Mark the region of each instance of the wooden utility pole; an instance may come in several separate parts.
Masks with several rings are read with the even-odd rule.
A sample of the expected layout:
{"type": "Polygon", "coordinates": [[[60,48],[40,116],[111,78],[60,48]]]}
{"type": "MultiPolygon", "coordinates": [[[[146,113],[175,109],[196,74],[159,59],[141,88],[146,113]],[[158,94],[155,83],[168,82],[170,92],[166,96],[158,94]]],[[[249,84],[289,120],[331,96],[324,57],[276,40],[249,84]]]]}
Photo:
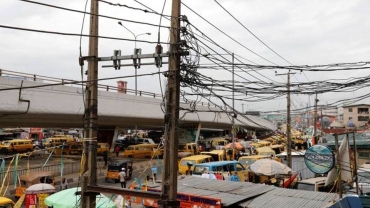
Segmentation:
{"type": "Polygon", "coordinates": [[[291,150],[291,120],[290,109],[291,105],[290,90],[290,72],[288,72],[287,77],[287,94],[288,92],[287,97],[287,144],[287,163],[288,167],[292,168],[291,150]]]}
{"type": "Polygon", "coordinates": [[[314,144],[317,144],[316,135],[317,137],[317,105],[319,100],[317,98],[317,94],[316,92],[315,100],[314,115],[314,130],[313,134],[314,144]]]}
{"type": "MultiPolygon", "coordinates": [[[[88,75],[86,87],[86,101],[87,106],[85,114],[87,118],[85,127],[87,127],[85,134],[85,139],[86,139],[84,152],[88,155],[87,167],[85,171],[88,169],[88,184],[91,186],[97,186],[97,177],[96,173],[97,163],[96,159],[97,149],[97,138],[98,100],[98,90],[97,86],[98,72],[98,40],[97,36],[99,35],[98,30],[98,0],[91,0],[90,17],[89,47],[88,56],[88,75]]],[[[82,205],[85,204],[90,208],[95,207],[96,203],[96,195],[89,195],[86,197],[82,197],[82,200],[87,200],[80,204],[82,205]]]]}
{"type": "Polygon", "coordinates": [[[163,200],[160,207],[179,207],[179,202],[177,201],[178,159],[177,161],[178,153],[178,131],[179,109],[180,83],[180,43],[180,24],[181,4],[181,0],[172,0],[172,5],[170,39],[170,46],[169,67],[166,106],[167,109],[165,119],[166,132],[164,146],[164,172],[162,175],[162,190],[163,200]]]}
{"type": "Polygon", "coordinates": [[[338,192],[339,194],[339,198],[342,198],[342,192],[341,175],[341,171],[342,171],[341,169],[339,157],[339,152],[338,135],[336,134],[334,135],[335,139],[336,156],[336,167],[338,171],[339,169],[338,174],[337,187],[338,192]]]}
{"type": "MultiPolygon", "coordinates": [[[[357,150],[355,138],[355,132],[352,132],[353,138],[354,152],[353,150],[354,154],[354,173],[355,177],[356,191],[357,196],[359,193],[358,177],[357,172],[357,150]]],[[[348,139],[349,141],[349,138],[347,135],[348,139]]]]}
{"type": "Polygon", "coordinates": [[[292,73],[291,74],[290,69],[288,73],[280,74],[276,74],[276,76],[279,75],[287,75],[287,123],[286,127],[287,141],[287,163],[288,167],[292,168],[291,149],[291,142],[292,144],[291,135],[291,113],[290,115],[291,100],[290,93],[291,95],[290,86],[290,75],[296,73],[292,73]]]}

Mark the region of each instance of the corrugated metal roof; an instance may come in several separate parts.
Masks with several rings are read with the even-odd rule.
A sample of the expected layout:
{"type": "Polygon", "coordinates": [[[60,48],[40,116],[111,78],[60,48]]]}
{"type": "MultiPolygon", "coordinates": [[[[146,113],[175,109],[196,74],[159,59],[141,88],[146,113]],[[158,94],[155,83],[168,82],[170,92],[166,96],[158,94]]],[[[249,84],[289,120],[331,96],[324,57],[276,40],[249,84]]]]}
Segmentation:
{"type": "MultiPolygon", "coordinates": [[[[178,192],[221,199],[222,207],[234,207],[257,208],[291,208],[304,207],[310,208],[325,207],[332,201],[338,199],[338,194],[317,192],[279,188],[274,186],[244,182],[235,182],[218,180],[214,180],[191,176],[187,176],[178,181],[178,192]]],[[[152,188],[161,189],[161,186],[152,188]]]]}
{"type": "Polygon", "coordinates": [[[246,201],[238,204],[240,206],[246,208],[298,208],[296,207],[315,208],[326,207],[334,200],[338,200],[338,195],[334,193],[313,192],[311,191],[297,190],[289,189],[277,188],[273,190],[255,198],[246,201]]]}
{"type": "Polygon", "coordinates": [[[247,182],[233,182],[229,181],[217,180],[206,179],[198,177],[192,177],[188,176],[183,179],[178,181],[178,191],[184,193],[189,193],[197,195],[206,196],[217,198],[220,198],[223,206],[230,206],[239,202],[244,201],[250,198],[258,196],[266,192],[276,189],[276,187],[267,185],[251,183],[247,182]]]}

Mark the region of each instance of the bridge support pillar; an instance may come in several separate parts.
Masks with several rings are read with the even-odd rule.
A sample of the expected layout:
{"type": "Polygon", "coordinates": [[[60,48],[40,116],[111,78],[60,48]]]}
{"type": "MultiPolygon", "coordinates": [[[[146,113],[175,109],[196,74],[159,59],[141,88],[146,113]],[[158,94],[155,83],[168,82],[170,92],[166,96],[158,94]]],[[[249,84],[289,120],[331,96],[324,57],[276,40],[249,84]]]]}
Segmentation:
{"type": "Polygon", "coordinates": [[[115,144],[118,137],[119,129],[119,127],[117,126],[115,126],[114,133],[111,146],[110,148],[110,152],[114,152],[115,144]]]}
{"type": "Polygon", "coordinates": [[[197,143],[199,139],[201,127],[201,123],[199,123],[198,126],[196,134],[195,143],[197,143]]]}

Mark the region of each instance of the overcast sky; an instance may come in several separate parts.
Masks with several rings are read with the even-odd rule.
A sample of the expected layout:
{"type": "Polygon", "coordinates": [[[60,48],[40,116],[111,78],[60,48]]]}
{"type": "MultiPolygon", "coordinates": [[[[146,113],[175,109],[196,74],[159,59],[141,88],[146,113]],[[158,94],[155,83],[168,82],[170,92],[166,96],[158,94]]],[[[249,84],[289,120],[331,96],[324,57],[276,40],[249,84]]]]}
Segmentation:
{"type": "MultiPolygon", "coordinates": [[[[257,0],[220,0],[218,1],[256,35],[273,49],[290,62],[296,65],[308,65],[365,61],[369,61],[370,51],[370,1],[364,0],[301,1],[257,0]]],[[[80,68],[78,64],[79,48],[79,37],[73,37],[27,32],[0,28],[0,68],[2,69],[54,77],[74,79],[80,80],[80,68]]],[[[60,10],[14,0],[0,0],[0,24],[10,26],[71,33],[79,33],[82,25],[82,14],[60,10]]],[[[229,35],[260,55],[280,65],[289,65],[261,43],[234,20],[212,0],[183,0],[183,2],[229,35]]],[[[198,17],[186,8],[182,6],[182,13],[188,17],[189,21],[220,45],[231,51],[259,64],[270,64],[234,42],[198,17]]],[[[121,18],[158,24],[159,16],[125,8],[115,7],[100,3],[100,14],[121,18]]],[[[365,70],[349,72],[314,73],[298,74],[291,78],[293,82],[303,82],[329,79],[368,76],[369,72],[365,70]]],[[[135,42],[99,39],[99,56],[111,56],[114,49],[121,49],[123,54],[132,54],[135,42]]],[[[133,38],[132,34],[117,24],[116,20],[100,18],[100,35],[124,38],[133,38]]],[[[286,105],[285,96],[275,100],[258,103],[244,103],[244,110],[258,110],[263,111],[284,109],[286,105]]],[[[158,27],[123,22],[123,24],[136,34],[151,32],[152,36],[144,35],[137,38],[142,40],[157,41],[158,27]]],[[[138,77],[138,90],[160,93],[159,76],[138,77]]],[[[319,96],[321,104],[345,98],[357,97],[368,92],[368,88],[354,93],[329,93],[319,96]]],[[[37,0],[37,1],[78,10],[84,10],[85,0],[37,0]]],[[[120,70],[115,70],[111,68],[99,68],[99,78],[119,76],[134,75],[134,67],[126,67],[120,70]]],[[[305,107],[308,100],[313,104],[313,96],[293,96],[294,107],[305,107]]],[[[139,1],[159,12],[163,5],[164,0],[141,0],[139,1]]],[[[231,79],[231,74],[227,72],[204,72],[208,76],[218,79],[231,79]]],[[[144,8],[133,0],[108,0],[114,3],[120,3],[135,7],[144,8]]],[[[278,82],[285,82],[286,78],[275,76],[274,71],[263,71],[264,75],[278,82]]],[[[155,44],[138,43],[144,53],[153,53],[155,44]]],[[[149,73],[158,71],[155,67],[143,66],[138,73],[149,73]]],[[[82,46],[82,54],[87,56],[88,39],[83,37],[82,46]]],[[[168,30],[161,29],[161,41],[168,42],[168,30]]],[[[84,34],[88,34],[89,16],[85,17],[84,34]]],[[[170,14],[171,1],[167,0],[164,14],[170,14]]],[[[134,89],[134,78],[126,79],[129,88],[134,89]]],[[[236,109],[242,110],[241,102],[236,102],[236,109]]],[[[169,26],[169,21],[163,18],[162,25],[169,26]]],[[[115,85],[115,81],[108,81],[104,84],[115,85]]],[[[247,74],[243,74],[246,78],[253,80],[247,74]]],[[[167,70],[167,65],[163,65],[163,69],[167,70]]],[[[166,52],[168,47],[163,45],[166,52]]],[[[200,63],[207,63],[204,59],[200,63]]],[[[221,50],[217,49],[221,53],[225,53],[221,50]]],[[[370,101],[365,100],[361,103],[370,101]]]]}

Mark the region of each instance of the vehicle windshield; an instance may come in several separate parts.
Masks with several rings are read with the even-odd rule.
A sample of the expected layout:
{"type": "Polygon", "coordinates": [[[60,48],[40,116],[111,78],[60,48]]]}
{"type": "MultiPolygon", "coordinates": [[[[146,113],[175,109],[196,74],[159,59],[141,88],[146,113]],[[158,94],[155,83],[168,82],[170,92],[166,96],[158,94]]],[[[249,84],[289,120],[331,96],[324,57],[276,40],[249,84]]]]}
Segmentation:
{"type": "Polygon", "coordinates": [[[216,141],[216,145],[225,145],[226,143],[226,141],[216,141]]]}
{"type": "Polygon", "coordinates": [[[39,178],[41,179],[40,180],[39,179],[40,183],[45,183],[52,184],[53,182],[53,177],[51,176],[44,176],[39,178]]]}
{"type": "Polygon", "coordinates": [[[209,171],[209,167],[203,166],[196,166],[194,169],[193,174],[196,175],[202,175],[205,171],[209,171]]]}
{"type": "Polygon", "coordinates": [[[10,146],[11,143],[6,141],[5,141],[1,143],[3,147],[4,146],[5,147],[10,146]]]}
{"type": "Polygon", "coordinates": [[[240,158],[239,161],[242,165],[248,165],[248,166],[254,163],[256,160],[255,158],[240,158]]]}
{"type": "Polygon", "coordinates": [[[123,164],[122,164],[115,162],[111,162],[113,163],[108,164],[108,171],[116,172],[120,172],[122,167],[126,166],[123,164]]]}
{"type": "Polygon", "coordinates": [[[134,150],[134,147],[129,147],[125,150],[134,150]]]}
{"type": "Polygon", "coordinates": [[[194,160],[181,160],[181,164],[179,165],[183,166],[187,166],[188,164],[192,164],[192,165],[196,164],[196,161],[194,160]]]}
{"type": "Polygon", "coordinates": [[[186,150],[186,145],[184,144],[185,145],[181,145],[183,144],[179,145],[179,150],[186,150]]]}

